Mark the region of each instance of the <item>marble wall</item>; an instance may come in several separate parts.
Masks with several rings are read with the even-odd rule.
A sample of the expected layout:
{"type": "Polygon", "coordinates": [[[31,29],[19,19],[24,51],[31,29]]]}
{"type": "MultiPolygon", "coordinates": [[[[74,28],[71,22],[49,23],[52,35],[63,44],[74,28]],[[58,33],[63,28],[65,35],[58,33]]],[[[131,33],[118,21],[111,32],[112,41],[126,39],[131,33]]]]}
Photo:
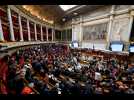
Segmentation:
{"type": "Polygon", "coordinates": [[[113,23],[111,31],[110,40],[113,41],[123,41],[128,42],[129,40],[129,34],[128,36],[129,32],[128,34],[129,30],[128,31],[129,27],[129,24],[130,18],[128,17],[125,17],[121,18],[117,18],[113,20],[113,23]],[[118,38],[119,37],[121,38],[118,38]]]}
{"type": "Polygon", "coordinates": [[[131,27],[130,22],[130,14],[129,10],[127,12],[127,9],[130,9],[132,7],[128,5],[109,5],[95,10],[91,12],[88,12],[88,13],[76,18],[72,19],[72,23],[69,24],[72,26],[72,40],[76,40],[81,42],[81,47],[92,47],[92,42],[96,42],[93,44],[97,44],[96,47],[97,48],[104,48],[106,49],[107,42],[118,40],[121,40],[125,42],[129,42],[130,31],[131,27]],[[105,32],[104,33],[104,38],[98,40],[95,35],[96,35],[94,31],[96,31],[98,34],[97,38],[101,33],[101,31],[99,27],[105,28],[103,29],[107,31],[105,32]],[[110,16],[113,16],[112,23],[111,27],[109,29],[109,25],[111,18],[110,20],[110,16]],[[113,9],[113,13],[112,11],[112,7],[116,7],[113,9]],[[103,23],[107,23],[106,26],[104,25],[103,24],[103,23]],[[111,39],[109,40],[111,41],[107,41],[107,38],[111,39]],[[105,43],[101,43],[101,41],[105,41],[105,43]],[[97,43],[96,41],[97,39],[97,43]],[[111,31],[108,31],[109,30],[111,31]]]}

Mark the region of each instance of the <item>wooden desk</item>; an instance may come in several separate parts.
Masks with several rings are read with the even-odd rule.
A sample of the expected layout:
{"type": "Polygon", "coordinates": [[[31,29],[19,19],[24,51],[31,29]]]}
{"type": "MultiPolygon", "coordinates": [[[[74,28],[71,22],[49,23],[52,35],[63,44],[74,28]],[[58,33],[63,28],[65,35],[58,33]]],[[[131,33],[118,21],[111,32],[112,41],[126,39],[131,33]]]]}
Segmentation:
{"type": "Polygon", "coordinates": [[[66,63],[62,63],[62,66],[63,64],[64,68],[67,68],[72,65],[66,63]]]}
{"type": "Polygon", "coordinates": [[[81,86],[83,86],[84,88],[85,84],[84,82],[83,82],[79,82],[81,86]]]}
{"type": "MultiPolygon", "coordinates": [[[[65,80],[68,78],[71,82],[75,82],[75,79],[72,78],[67,76],[61,75],[60,76],[65,80]]],[[[79,83],[82,87],[85,86],[85,83],[81,81],[78,81],[79,83]]]]}
{"type": "Polygon", "coordinates": [[[55,86],[50,83],[47,84],[47,85],[50,91],[53,87],[55,86]]]}
{"type": "Polygon", "coordinates": [[[66,79],[63,75],[59,75],[59,79],[60,78],[64,80],[66,80],[66,79]]]}
{"type": "Polygon", "coordinates": [[[84,64],[88,65],[90,63],[87,61],[80,61],[80,64],[84,64]]]}

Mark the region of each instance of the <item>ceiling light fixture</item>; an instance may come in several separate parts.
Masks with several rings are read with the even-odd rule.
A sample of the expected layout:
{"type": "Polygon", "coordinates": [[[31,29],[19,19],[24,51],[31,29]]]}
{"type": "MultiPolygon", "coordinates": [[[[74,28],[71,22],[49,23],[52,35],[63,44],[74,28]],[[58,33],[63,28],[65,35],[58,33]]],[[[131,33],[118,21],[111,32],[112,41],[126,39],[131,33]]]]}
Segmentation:
{"type": "Polygon", "coordinates": [[[78,5],[58,5],[65,11],[66,11],[78,5]]]}
{"type": "Polygon", "coordinates": [[[74,15],[78,15],[79,14],[75,12],[74,15]]]}

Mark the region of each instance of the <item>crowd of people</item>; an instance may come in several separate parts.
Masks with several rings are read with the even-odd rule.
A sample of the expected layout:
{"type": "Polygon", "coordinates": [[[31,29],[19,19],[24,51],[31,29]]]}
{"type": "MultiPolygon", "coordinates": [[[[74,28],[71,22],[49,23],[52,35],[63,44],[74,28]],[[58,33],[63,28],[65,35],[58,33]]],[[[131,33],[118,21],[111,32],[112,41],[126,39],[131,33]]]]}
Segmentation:
{"type": "Polygon", "coordinates": [[[71,51],[68,46],[59,44],[44,44],[40,45],[27,48],[22,48],[18,50],[13,54],[10,56],[6,56],[2,59],[0,65],[1,65],[0,70],[2,71],[0,79],[1,80],[0,89],[1,94],[13,94],[18,95],[35,94],[39,94],[47,96],[68,95],[79,95],[83,96],[98,95],[131,94],[134,94],[134,69],[133,64],[130,64],[126,61],[119,61],[119,60],[115,58],[110,57],[112,58],[110,60],[106,61],[102,58],[92,56],[88,57],[85,58],[82,54],[75,52],[71,52],[71,51]],[[85,65],[81,64],[81,61],[85,61],[85,60],[89,63],[85,65]]]}

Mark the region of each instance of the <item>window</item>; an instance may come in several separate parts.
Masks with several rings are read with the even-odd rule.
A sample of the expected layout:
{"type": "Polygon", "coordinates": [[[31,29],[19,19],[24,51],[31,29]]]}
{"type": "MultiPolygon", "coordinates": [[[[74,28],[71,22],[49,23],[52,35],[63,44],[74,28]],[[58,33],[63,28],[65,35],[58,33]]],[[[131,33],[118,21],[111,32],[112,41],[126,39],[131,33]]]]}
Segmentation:
{"type": "Polygon", "coordinates": [[[66,11],[76,6],[77,5],[58,5],[65,11],[66,11]]]}

